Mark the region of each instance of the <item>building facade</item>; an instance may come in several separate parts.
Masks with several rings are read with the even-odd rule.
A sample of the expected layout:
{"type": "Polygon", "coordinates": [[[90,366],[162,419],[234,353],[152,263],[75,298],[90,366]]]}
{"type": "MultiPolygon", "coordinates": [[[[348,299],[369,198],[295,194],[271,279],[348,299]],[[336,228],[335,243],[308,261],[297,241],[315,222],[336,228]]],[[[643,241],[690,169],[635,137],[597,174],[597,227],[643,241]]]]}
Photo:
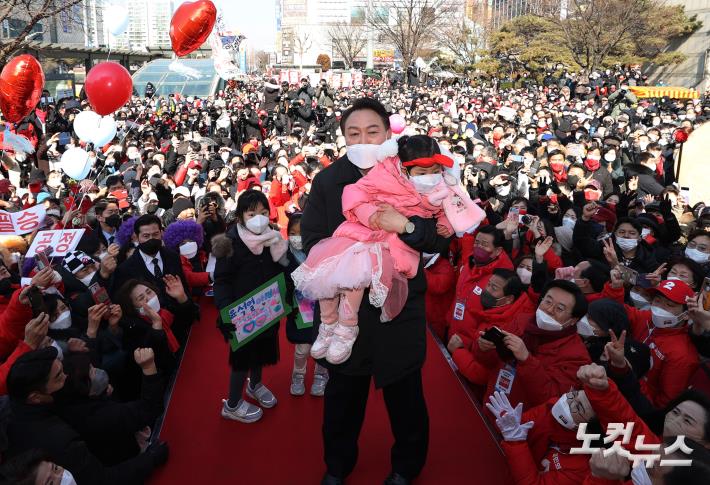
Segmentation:
{"type": "Polygon", "coordinates": [[[141,51],[145,51],[147,47],[156,48],[171,48],[169,34],[170,22],[173,14],[174,4],[172,0],[128,0],[125,5],[129,14],[129,22],[127,32],[117,37],[110,37],[109,33],[105,31],[105,36],[110,42],[111,47],[141,51]]]}

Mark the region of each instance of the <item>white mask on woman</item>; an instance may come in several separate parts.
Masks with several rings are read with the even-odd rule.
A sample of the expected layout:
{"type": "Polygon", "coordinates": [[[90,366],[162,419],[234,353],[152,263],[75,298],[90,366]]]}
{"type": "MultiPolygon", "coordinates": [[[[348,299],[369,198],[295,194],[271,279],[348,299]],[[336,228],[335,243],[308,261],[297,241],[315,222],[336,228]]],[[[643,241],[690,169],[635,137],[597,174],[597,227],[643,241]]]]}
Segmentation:
{"type": "Polygon", "coordinates": [[[522,267],[518,267],[516,271],[517,274],[523,284],[528,285],[532,282],[531,281],[532,272],[526,268],[522,267]]]}
{"type": "MultiPolygon", "coordinates": [[[[157,313],[160,311],[161,307],[159,299],[157,295],[156,295],[147,301],[147,306],[157,313]]],[[[140,314],[145,314],[145,312],[142,307],[137,309],[140,314]]]]}
{"type": "Polygon", "coordinates": [[[575,227],[576,223],[576,219],[571,217],[567,216],[563,217],[562,223],[563,227],[566,227],[572,229],[575,227]]]}
{"type": "Polygon", "coordinates": [[[74,478],[72,474],[68,470],[64,469],[62,476],[61,481],[59,485],[77,485],[77,483],[74,478]]]}
{"type": "Polygon", "coordinates": [[[261,215],[257,215],[246,221],[245,226],[249,231],[255,234],[261,234],[268,228],[269,220],[267,216],[261,215]]]}
{"type": "Polygon", "coordinates": [[[69,310],[65,310],[57,316],[57,318],[52,322],[48,325],[52,329],[57,329],[57,330],[69,328],[72,324],[71,311],[69,310]]]}
{"type": "Polygon", "coordinates": [[[699,264],[703,264],[707,263],[710,258],[710,254],[702,252],[696,248],[685,248],[685,256],[699,264]]]}
{"type": "Polygon", "coordinates": [[[188,259],[195,257],[198,251],[198,247],[197,243],[193,241],[188,242],[184,243],[179,247],[180,254],[188,259]]]}
{"type": "Polygon", "coordinates": [[[625,252],[628,252],[634,249],[638,246],[638,239],[634,239],[626,238],[616,237],[616,242],[620,249],[625,252]]]}
{"type": "Polygon", "coordinates": [[[577,331],[580,336],[587,337],[591,337],[596,336],[594,327],[590,324],[587,316],[586,315],[580,319],[577,323],[577,331]]]}

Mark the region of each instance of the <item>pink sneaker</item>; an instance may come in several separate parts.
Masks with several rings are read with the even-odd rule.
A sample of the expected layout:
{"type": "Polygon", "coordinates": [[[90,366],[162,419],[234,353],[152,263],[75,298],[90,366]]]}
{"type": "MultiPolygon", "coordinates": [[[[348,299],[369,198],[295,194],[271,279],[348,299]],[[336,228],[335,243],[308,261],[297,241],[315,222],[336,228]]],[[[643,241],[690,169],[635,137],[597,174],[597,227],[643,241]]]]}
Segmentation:
{"type": "Polygon", "coordinates": [[[311,348],[310,353],[314,359],[320,359],[324,358],[329,347],[334,330],[338,323],[330,324],[321,323],[319,327],[318,336],[311,348]]]}
{"type": "Polygon", "coordinates": [[[334,330],[327,350],[326,359],[330,364],[339,364],[344,362],[350,357],[353,346],[359,331],[359,326],[346,326],[339,324],[337,324],[334,330]]]}

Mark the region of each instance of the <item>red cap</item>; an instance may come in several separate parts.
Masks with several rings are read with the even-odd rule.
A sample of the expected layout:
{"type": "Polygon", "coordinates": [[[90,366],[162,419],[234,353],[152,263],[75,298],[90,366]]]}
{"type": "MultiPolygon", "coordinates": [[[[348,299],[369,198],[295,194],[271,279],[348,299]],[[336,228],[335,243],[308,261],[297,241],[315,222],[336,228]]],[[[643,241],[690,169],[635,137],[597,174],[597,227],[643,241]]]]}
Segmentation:
{"type": "Polygon", "coordinates": [[[453,167],[453,160],[447,156],[440,154],[435,154],[431,157],[428,157],[415,159],[407,162],[402,163],[402,167],[410,167],[415,166],[427,168],[437,164],[450,168],[453,167]]]}
{"type": "Polygon", "coordinates": [[[686,304],[686,298],[694,297],[694,291],[684,282],[680,280],[662,280],[658,286],[650,288],[649,291],[658,293],[675,303],[680,304],[686,304]]]}

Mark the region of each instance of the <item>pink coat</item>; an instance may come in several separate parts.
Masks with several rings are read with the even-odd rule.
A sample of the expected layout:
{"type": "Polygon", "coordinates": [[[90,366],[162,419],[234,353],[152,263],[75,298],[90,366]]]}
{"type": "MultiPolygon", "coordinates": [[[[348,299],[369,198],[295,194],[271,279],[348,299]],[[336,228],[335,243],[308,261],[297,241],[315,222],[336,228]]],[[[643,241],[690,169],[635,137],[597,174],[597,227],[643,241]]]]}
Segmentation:
{"type": "Polygon", "coordinates": [[[412,184],[401,174],[399,158],[391,157],[377,164],[358,182],[345,187],[342,198],[343,213],[346,219],[336,230],[332,237],[344,237],[363,242],[387,242],[395,270],[409,278],[413,278],[418,270],[420,254],[400,240],[397,234],[381,230],[373,230],[369,228],[369,219],[378,209],[378,204],[389,204],[406,217],[418,216],[424,218],[437,218],[439,222],[451,230],[451,226],[446,218],[442,207],[431,204],[427,197],[417,192],[412,184]]]}

